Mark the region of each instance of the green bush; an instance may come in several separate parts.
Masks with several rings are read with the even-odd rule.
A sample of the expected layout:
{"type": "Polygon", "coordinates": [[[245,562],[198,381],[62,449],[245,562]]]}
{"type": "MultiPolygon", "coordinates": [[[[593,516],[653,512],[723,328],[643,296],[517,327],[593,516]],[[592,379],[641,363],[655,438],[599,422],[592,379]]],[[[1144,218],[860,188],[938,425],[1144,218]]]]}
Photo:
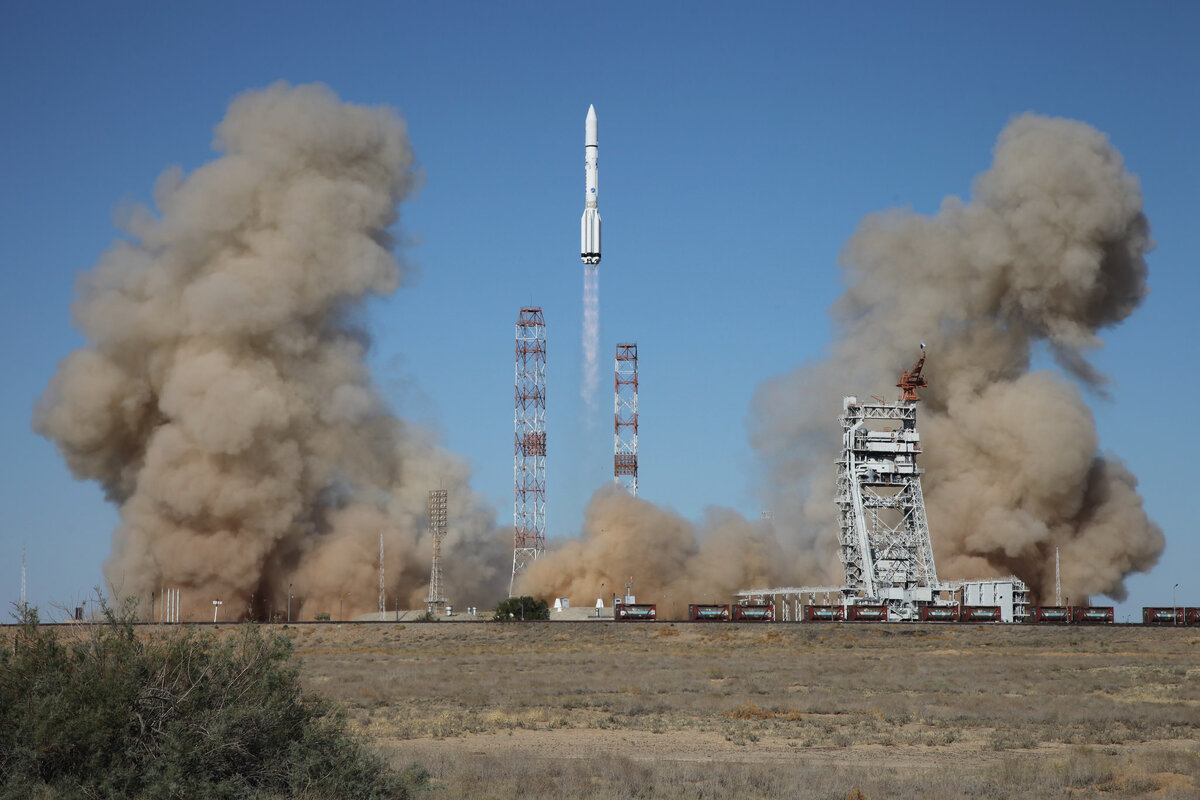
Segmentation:
{"type": "Polygon", "coordinates": [[[208,798],[408,798],[425,779],[419,769],[399,776],[350,733],[343,717],[324,699],[303,695],[289,639],[248,624],[224,639],[192,628],[138,637],[131,608],[119,613],[104,605],[105,623],[57,631],[40,626],[35,609],[22,613],[12,648],[0,652],[0,798],[54,797],[149,798],[203,797],[208,798]]]}
{"type": "Polygon", "coordinates": [[[550,619],[549,606],[545,600],[535,600],[530,596],[522,596],[507,599],[498,604],[494,617],[495,620],[546,620],[550,619]]]}

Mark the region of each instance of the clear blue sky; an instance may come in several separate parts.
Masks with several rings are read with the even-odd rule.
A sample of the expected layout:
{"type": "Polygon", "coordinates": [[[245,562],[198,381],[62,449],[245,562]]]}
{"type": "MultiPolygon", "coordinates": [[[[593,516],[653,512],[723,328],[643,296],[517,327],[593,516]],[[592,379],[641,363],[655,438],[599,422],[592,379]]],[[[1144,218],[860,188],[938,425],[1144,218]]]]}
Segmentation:
{"type": "Polygon", "coordinates": [[[68,316],[76,276],[91,266],[116,235],[111,215],[125,201],[148,202],[155,177],[171,163],[190,170],[212,158],[212,130],[236,93],[278,80],[325,82],[347,101],[394,106],[405,116],[427,185],[401,212],[407,259],[421,266],[416,282],[368,308],[377,378],[401,415],[434,424],[448,447],[470,459],[476,488],[493,501],[500,524],[511,523],[513,325],[520,305],[543,305],[549,334],[549,535],[573,535],[593,489],[610,479],[612,435],[607,393],[591,426],[579,397],[581,273],[578,251],[584,115],[593,102],[600,119],[600,206],[605,232],[601,282],[601,375],[608,374],[616,341],[636,340],[641,355],[641,495],[694,519],[713,503],[758,516],[756,463],[744,425],[757,384],[827,351],[829,306],[840,290],[838,250],[864,214],[899,204],[933,212],[946,194],[966,195],[1006,120],[1026,110],[1083,120],[1106,132],[1140,180],[1157,247],[1150,259],[1151,297],[1126,323],[1111,331],[1096,364],[1115,377],[1110,399],[1092,398],[1102,441],[1137,473],[1149,512],[1166,531],[1168,550],[1152,575],[1132,577],[1122,616],[1145,604],[1168,604],[1176,582],[1181,602],[1200,605],[1200,553],[1187,464],[1199,444],[1191,416],[1175,410],[1200,394],[1190,337],[1200,296],[1199,149],[1200,9],[1185,3],[428,3],[77,3],[10,3],[0,35],[0,220],[0,312],[5,380],[0,388],[0,599],[18,598],[22,544],[28,545],[30,602],[70,606],[98,585],[116,515],[95,485],[74,482],[53,447],[30,431],[31,409],[62,357],[82,343],[68,316]]]}

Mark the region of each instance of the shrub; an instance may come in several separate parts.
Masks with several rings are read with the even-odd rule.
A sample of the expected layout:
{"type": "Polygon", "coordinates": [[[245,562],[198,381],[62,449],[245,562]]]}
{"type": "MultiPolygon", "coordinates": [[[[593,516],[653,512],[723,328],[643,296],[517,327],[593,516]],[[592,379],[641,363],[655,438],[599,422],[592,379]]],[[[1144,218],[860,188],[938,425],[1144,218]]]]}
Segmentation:
{"type": "Polygon", "coordinates": [[[498,604],[494,617],[495,620],[548,620],[550,616],[548,603],[544,600],[535,600],[530,596],[521,596],[507,599],[498,604]]]}
{"type": "Polygon", "coordinates": [[[119,613],[102,603],[105,622],[72,632],[50,630],[39,625],[36,610],[23,611],[13,647],[0,655],[0,799],[40,796],[265,798],[288,797],[408,798],[423,779],[419,771],[397,775],[350,734],[342,715],[325,700],[303,695],[289,639],[248,624],[224,639],[191,629],[143,638],[136,634],[132,606],[119,613]]]}

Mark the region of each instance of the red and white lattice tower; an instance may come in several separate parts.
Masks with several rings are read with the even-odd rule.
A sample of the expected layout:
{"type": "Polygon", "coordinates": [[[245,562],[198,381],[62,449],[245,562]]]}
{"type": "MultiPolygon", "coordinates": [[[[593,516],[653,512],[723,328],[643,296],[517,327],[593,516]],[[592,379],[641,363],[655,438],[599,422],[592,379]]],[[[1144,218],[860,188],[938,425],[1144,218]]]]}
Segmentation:
{"type": "Polygon", "coordinates": [[[546,341],[543,315],[540,307],[521,308],[516,325],[515,350],[514,489],[514,545],[512,578],[510,582],[510,596],[514,589],[517,576],[533,561],[543,554],[545,549],[546,433],[545,424],[546,402],[546,341]]]}
{"type": "Polygon", "coordinates": [[[636,496],[638,488],[638,360],[636,343],[622,343],[616,345],[615,368],[614,422],[614,481],[636,496]]]}

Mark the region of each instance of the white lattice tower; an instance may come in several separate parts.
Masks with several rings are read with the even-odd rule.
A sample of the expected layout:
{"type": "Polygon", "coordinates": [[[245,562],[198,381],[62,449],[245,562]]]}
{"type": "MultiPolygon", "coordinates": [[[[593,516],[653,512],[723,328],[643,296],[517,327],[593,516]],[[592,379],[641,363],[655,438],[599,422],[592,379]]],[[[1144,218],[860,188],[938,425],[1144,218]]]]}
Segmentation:
{"type": "Polygon", "coordinates": [[[384,535],[381,531],[379,546],[379,587],[378,606],[379,618],[382,622],[386,611],[385,598],[384,552],[384,535]]]}
{"type": "Polygon", "coordinates": [[[858,596],[904,609],[939,585],[926,517],[917,458],[920,451],[920,439],[916,427],[915,389],[911,397],[892,404],[882,402],[860,403],[853,397],[844,398],[842,417],[842,453],[838,466],[836,501],[839,512],[839,554],[845,570],[845,587],[858,596]]]}
{"type": "Polygon", "coordinates": [[[428,497],[428,513],[431,537],[433,541],[433,550],[431,574],[428,594],[425,600],[428,612],[432,614],[435,608],[446,604],[442,583],[442,570],[440,556],[441,544],[446,532],[447,512],[447,490],[430,490],[428,497]]]}
{"type": "Polygon", "coordinates": [[[518,575],[545,551],[546,430],[545,425],[546,401],[546,331],[541,307],[521,308],[516,327],[515,371],[514,465],[514,540],[513,567],[510,589],[511,596],[518,575]]]}
{"type": "Polygon", "coordinates": [[[614,417],[614,481],[636,497],[638,490],[638,359],[636,342],[616,344],[615,367],[614,417]]]}

